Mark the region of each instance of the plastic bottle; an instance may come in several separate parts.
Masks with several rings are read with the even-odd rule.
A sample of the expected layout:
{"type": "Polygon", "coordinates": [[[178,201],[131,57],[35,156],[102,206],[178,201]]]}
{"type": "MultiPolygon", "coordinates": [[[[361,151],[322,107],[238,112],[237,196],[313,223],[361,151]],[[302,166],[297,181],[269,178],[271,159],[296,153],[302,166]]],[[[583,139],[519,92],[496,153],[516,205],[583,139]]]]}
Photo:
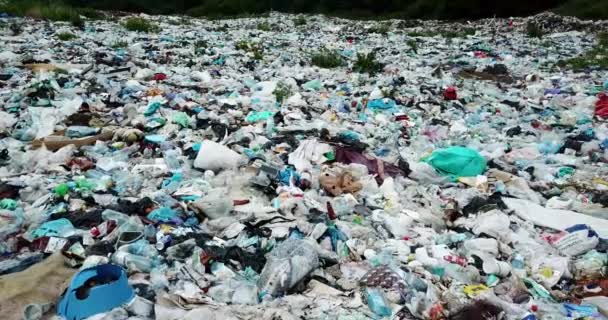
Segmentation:
{"type": "Polygon", "coordinates": [[[179,160],[180,152],[174,149],[173,150],[169,150],[165,151],[163,156],[166,164],[171,172],[177,172],[182,170],[181,165],[179,160]]]}
{"type": "Polygon", "coordinates": [[[158,261],[146,257],[137,255],[124,251],[118,251],[113,254],[112,259],[113,262],[121,265],[127,267],[130,271],[149,272],[158,265],[158,261]]]}
{"type": "Polygon", "coordinates": [[[269,117],[266,121],[266,126],[265,130],[268,137],[272,137],[274,134],[275,125],[273,117],[269,117]]]}
{"type": "Polygon", "coordinates": [[[523,256],[520,254],[516,254],[511,262],[513,275],[514,274],[522,278],[526,276],[526,272],[524,260],[523,256]]]}
{"type": "Polygon", "coordinates": [[[158,252],[154,245],[149,244],[146,240],[140,240],[133,243],[121,246],[118,251],[130,252],[129,253],[150,258],[158,257],[158,252]]]}

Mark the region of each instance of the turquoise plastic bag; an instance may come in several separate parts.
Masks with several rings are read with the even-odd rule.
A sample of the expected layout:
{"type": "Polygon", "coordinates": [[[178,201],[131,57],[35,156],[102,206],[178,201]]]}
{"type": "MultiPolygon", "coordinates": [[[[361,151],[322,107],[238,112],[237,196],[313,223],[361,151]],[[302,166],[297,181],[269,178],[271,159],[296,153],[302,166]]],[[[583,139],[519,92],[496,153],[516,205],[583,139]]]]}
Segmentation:
{"type": "Polygon", "coordinates": [[[148,105],[147,109],[144,113],[145,116],[150,116],[157,112],[161,107],[161,104],[158,102],[153,102],[148,105]]]}
{"type": "Polygon", "coordinates": [[[173,123],[175,123],[179,125],[183,128],[186,128],[190,126],[190,120],[188,116],[185,112],[178,112],[173,115],[172,119],[171,119],[173,123]]]}
{"type": "Polygon", "coordinates": [[[390,99],[376,99],[368,102],[367,107],[371,110],[387,110],[392,109],[396,106],[396,102],[394,100],[390,99]]]}
{"type": "Polygon", "coordinates": [[[422,160],[432,166],[441,174],[452,176],[453,178],[475,176],[482,174],[485,171],[487,163],[485,158],[476,151],[465,147],[456,146],[443,149],[435,150],[432,155],[422,160]]]}
{"type": "Polygon", "coordinates": [[[302,89],[303,88],[306,90],[313,91],[317,91],[321,90],[322,86],[322,84],[320,80],[316,79],[307,82],[302,85],[302,89]]]}
{"type": "Polygon", "coordinates": [[[35,239],[46,236],[51,237],[66,237],[70,235],[74,228],[71,222],[65,218],[61,218],[61,219],[50,221],[44,223],[37,229],[32,232],[32,238],[35,239]]]}
{"type": "Polygon", "coordinates": [[[271,111],[253,111],[246,117],[246,121],[250,123],[264,121],[274,116],[275,112],[271,111]]]}
{"type": "Polygon", "coordinates": [[[171,222],[181,222],[181,220],[178,215],[176,211],[170,208],[166,207],[163,207],[156,209],[149,213],[147,217],[147,219],[152,220],[150,221],[171,222]]]}

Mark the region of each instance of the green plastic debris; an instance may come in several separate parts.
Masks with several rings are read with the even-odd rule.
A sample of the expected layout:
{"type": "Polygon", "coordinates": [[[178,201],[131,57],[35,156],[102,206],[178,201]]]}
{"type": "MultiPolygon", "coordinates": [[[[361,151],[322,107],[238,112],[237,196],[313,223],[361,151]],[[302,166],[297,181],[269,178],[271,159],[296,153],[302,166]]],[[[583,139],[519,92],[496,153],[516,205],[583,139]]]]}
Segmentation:
{"type": "Polygon", "coordinates": [[[160,109],[161,105],[159,102],[153,102],[148,105],[147,109],[144,113],[145,116],[150,116],[157,112],[160,109]]]}
{"type": "Polygon", "coordinates": [[[527,288],[529,293],[536,299],[546,299],[552,302],[555,302],[554,298],[552,297],[550,292],[545,288],[544,287],[533,280],[529,278],[523,278],[523,281],[527,288]]]}
{"type": "Polygon", "coordinates": [[[322,84],[320,80],[316,79],[307,82],[302,85],[302,89],[303,88],[306,90],[314,91],[318,91],[321,90],[322,86],[322,84]]]}
{"type": "Polygon", "coordinates": [[[481,174],[485,171],[487,162],[485,158],[478,153],[477,151],[464,147],[455,146],[444,149],[435,150],[431,155],[422,160],[434,167],[440,174],[452,176],[452,178],[476,176],[481,174]]]}
{"type": "Polygon", "coordinates": [[[63,183],[58,185],[54,188],[54,192],[57,196],[62,197],[66,195],[69,191],[69,188],[67,184],[63,183]]]}
{"type": "Polygon", "coordinates": [[[486,285],[489,287],[493,287],[497,285],[498,284],[500,280],[496,275],[492,274],[490,274],[487,279],[486,281],[486,285]]]}
{"type": "Polygon", "coordinates": [[[189,127],[190,123],[189,124],[190,120],[188,116],[185,112],[177,112],[179,113],[175,113],[172,118],[172,122],[177,124],[181,126],[182,128],[186,128],[189,127]]]}
{"type": "Polygon", "coordinates": [[[561,178],[567,176],[569,176],[573,174],[575,170],[573,168],[569,167],[561,167],[558,171],[557,175],[561,178]]]}
{"type": "Polygon", "coordinates": [[[144,126],[146,130],[151,130],[159,128],[165,125],[167,120],[161,117],[157,117],[153,118],[150,118],[148,122],[144,126]]]}
{"type": "Polygon", "coordinates": [[[15,200],[6,198],[1,200],[0,201],[0,208],[3,209],[12,211],[16,209],[17,205],[17,203],[15,200]]]}
{"type": "Polygon", "coordinates": [[[252,123],[263,121],[264,121],[274,116],[275,112],[269,111],[253,111],[246,117],[246,121],[252,123]]]}
{"type": "Polygon", "coordinates": [[[323,155],[328,161],[332,161],[335,160],[335,155],[333,151],[330,151],[323,154],[323,155]]]}
{"type": "Polygon", "coordinates": [[[441,278],[445,276],[445,268],[440,266],[436,266],[431,268],[431,273],[440,277],[441,278]]]}
{"type": "Polygon", "coordinates": [[[166,141],[167,137],[163,135],[154,134],[152,135],[148,135],[144,137],[144,141],[151,143],[158,144],[162,143],[162,142],[166,141]]]}
{"type": "Polygon", "coordinates": [[[78,189],[81,191],[91,191],[95,188],[95,184],[89,180],[85,178],[77,178],[79,179],[75,179],[76,184],[78,189]]]}

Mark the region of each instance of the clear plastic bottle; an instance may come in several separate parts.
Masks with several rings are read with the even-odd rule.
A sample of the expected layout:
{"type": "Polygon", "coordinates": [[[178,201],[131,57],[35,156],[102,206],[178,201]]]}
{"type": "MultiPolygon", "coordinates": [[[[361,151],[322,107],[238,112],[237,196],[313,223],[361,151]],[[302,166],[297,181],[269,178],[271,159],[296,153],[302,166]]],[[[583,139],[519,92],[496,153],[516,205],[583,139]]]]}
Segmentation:
{"type": "Polygon", "coordinates": [[[126,251],[118,251],[113,254],[112,259],[113,262],[126,267],[131,271],[145,272],[148,273],[155,267],[159,264],[157,260],[138,255],[132,254],[126,251]]]}
{"type": "Polygon", "coordinates": [[[133,243],[121,246],[118,251],[130,252],[129,253],[150,258],[158,257],[158,252],[154,245],[150,244],[145,240],[139,240],[133,243]]]}
{"type": "Polygon", "coordinates": [[[511,262],[513,274],[521,278],[525,277],[526,276],[526,272],[524,260],[523,256],[520,254],[516,254],[511,262]]]}
{"type": "Polygon", "coordinates": [[[171,172],[180,172],[182,168],[180,163],[179,158],[181,155],[179,151],[175,149],[170,150],[164,151],[164,155],[163,156],[166,164],[171,172]]]}

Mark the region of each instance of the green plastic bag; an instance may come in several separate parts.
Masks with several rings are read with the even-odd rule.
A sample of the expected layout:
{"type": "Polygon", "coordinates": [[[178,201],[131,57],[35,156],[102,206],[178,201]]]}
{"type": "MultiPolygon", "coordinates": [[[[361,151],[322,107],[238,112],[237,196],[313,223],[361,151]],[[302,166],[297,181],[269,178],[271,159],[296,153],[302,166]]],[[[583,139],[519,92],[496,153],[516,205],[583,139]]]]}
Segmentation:
{"type": "Polygon", "coordinates": [[[172,118],[172,122],[177,124],[181,126],[182,128],[186,128],[189,127],[190,123],[190,120],[188,116],[185,112],[178,112],[174,114],[172,118]]]}
{"type": "Polygon", "coordinates": [[[309,91],[317,91],[321,90],[322,86],[322,84],[320,80],[316,79],[307,82],[302,85],[302,89],[303,88],[309,91]]]}
{"type": "Polygon", "coordinates": [[[275,112],[271,111],[253,111],[246,117],[246,121],[250,123],[264,121],[274,116],[275,112]]]}
{"type": "Polygon", "coordinates": [[[455,179],[459,177],[463,177],[476,176],[482,174],[485,170],[487,162],[485,158],[476,151],[468,148],[455,146],[444,149],[435,150],[429,157],[422,160],[429,164],[441,174],[451,176],[455,179]]]}
{"type": "Polygon", "coordinates": [[[17,205],[17,203],[15,200],[7,198],[0,200],[0,208],[12,211],[16,209],[17,205]]]}
{"type": "Polygon", "coordinates": [[[150,116],[154,114],[161,108],[161,104],[158,102],[153,102],[148,105],[147,109],[144,113],[145,116],[150,116]]]}

